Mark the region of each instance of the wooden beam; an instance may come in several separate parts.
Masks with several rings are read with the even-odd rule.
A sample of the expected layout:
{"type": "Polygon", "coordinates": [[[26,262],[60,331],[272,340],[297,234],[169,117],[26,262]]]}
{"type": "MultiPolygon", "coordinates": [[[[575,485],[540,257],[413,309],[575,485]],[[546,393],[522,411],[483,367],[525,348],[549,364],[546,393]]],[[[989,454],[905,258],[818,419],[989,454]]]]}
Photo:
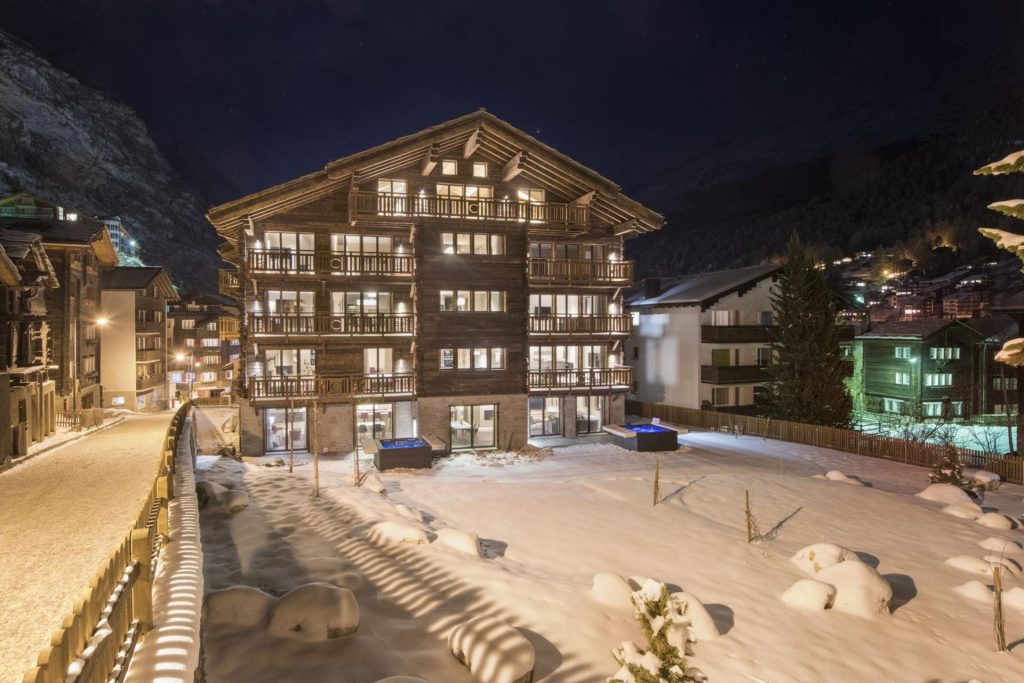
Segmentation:
{"type": "Polygon", "coordinates": [[[463,154],[464,158],[468,159],[476,152],[480,145],[480,138],[481,132],[480,127],[474,130],[466,141],[463,150],[463,154]]]}
{"type": "Polygon", "coordinates": [[[638,221],[635,219],[631,219],[613,226],[612,227],[612,231],[614,235],[622,235],[631,232],[639,232],[638,225],[638,221]]]}
{"type": "Polygon", "coordinates": [[[421,163],[421,174],[424,176],[428,176],[434,169],[438,165],[440,154],[438,145],[435,143],[430,145],[421,163]]]}
{"type": "Polygon", "coordinates": [[[572,204],[580,206],[590,206],[591,202],[595,195],[597,191],[592,190],[579,197],[571,202],[572,204]]]}
{"type": "Polygon", "coordinates": [[[524,151],[519,151],[505,164],[502,170],[502,180],[508,182],[520,174],[525,170],[524,165],[526,154],[524,151]]]}

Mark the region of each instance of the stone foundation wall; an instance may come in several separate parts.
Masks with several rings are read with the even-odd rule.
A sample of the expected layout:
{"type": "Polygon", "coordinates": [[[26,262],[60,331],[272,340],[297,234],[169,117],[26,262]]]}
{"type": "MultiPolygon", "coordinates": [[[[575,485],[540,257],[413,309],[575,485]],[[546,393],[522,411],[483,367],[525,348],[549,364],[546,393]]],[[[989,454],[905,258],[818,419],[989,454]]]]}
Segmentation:
{"type": "Polygon", "coordinates": [[[421,436],[433,436],[450,444],[450,405],[470,405],[493,404],[497,406],[497,431],[496,435],[497,447],[502,450],[509,447],[514,450],[520,448],[526,444],[528,437],[528,397],[525,393],[511,395],[491,395],[432,397],[419,398],[417,402],[418,431],[421,436]]]}

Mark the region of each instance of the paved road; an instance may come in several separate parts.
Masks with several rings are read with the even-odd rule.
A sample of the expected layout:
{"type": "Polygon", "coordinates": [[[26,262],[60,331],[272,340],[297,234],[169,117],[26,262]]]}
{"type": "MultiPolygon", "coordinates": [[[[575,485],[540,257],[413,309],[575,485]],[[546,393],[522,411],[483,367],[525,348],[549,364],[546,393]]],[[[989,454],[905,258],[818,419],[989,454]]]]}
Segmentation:
{"type": "Polygon", "coordinates": [[[0,474],[0,666],[0,681],[20,681],[25,671],[34,664],[39,651],[49,643],[50,635],[82,596],[89,583],[131,527],[151,486],[172,412],[130,415],[124,422],[44,454],[0,474]]]}

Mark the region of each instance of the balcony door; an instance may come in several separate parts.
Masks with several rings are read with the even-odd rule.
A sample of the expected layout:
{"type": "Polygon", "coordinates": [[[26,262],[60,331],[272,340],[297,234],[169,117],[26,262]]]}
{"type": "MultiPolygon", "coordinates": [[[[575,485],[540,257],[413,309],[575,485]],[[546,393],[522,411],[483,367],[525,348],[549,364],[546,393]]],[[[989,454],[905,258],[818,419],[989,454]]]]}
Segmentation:
{"type": "Polygon", "coordinates": [[[491,403],[483,405],[462,405],[450,407],[450,442],[452,450],[472,448],[494,448],[496,443],[497,407],[491,403]]]}
{"type": "Polygon", "coordinates": [[[603,424],[603,419],[604,397],[600,396],[578,396],[576,399],[576,433],[581,434],[601,432],[603,424]]]}
{"type": "Polygon", "coordinates": [[[393,349],[389,348],[364,348],[364,374],[368,376],[379,375],[391,375],[393,372],[393,349]]]}
{"type": "Polygon", "coordinates": [[[308,449],[307,438],[307,412],[305,407],[300,408],[268,408],[264,410],[265,432],[265,449],[268,453],[292,450],[297,451],[304,451],[308,449]]]}
{"type": "Polygon", "coordinates": [[[561,435],[560,404],[561,400],[556,397],[531,397],[529,401],[529,415],[530,437],[561,435]]]}
{"type": "Polygon", "coordinates": [[[262,247],[265,251],[262,261],[256,260],[257,270],[286,271],[307,271],[312,270],[312,255],[314,251],[314,233],[309,233],[274,231],[266,231],[262,243],[257,243],[257,248],[262,247]]]}

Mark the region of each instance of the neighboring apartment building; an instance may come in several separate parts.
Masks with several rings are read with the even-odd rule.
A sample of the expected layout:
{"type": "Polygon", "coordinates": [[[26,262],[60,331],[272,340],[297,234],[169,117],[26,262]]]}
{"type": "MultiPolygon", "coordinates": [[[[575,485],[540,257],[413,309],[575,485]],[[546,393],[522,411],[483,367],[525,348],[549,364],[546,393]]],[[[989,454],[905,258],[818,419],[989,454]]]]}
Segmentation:
{"type": "Polygon", "coordinates": [[[978,412],[979,379],[982,351],[981,342],[989,335],[968,321],[941,319],[880,323],[855,339],[863,397],[858,406],[869,412],[905,415],[917,418],[967,418],[978,412]]]}
{"type": "Polygon", "coordinates": [[[234,379],[235,365],[240,353],[239,328],[239,305],[234,299],[219,295],[204,294],[173,303],[168,314],[169,347],[168,352],[170,386],[176,397],[210,398],[230,394],[234,379]]]}
{"type": "Polygon", "coordinates": [[[49,365],[50,378],[56,382],[57,411],[70,412],[100,406],[99,357],[97,322],[103,320],[100,311],[100,277],[103,270],[117,265],[117,257],[108,231],[102,222],[70,213],[55,205],[30,195],[17,195],[20,217],[11,217],[0,214],[0,228],[31,232],[39,235],[61,286],[46,290],[47,317],[52,338],[49,365]]]}
{"type": "Polygon", "coordinates": [[[131,410],[151,410],[167,407],[167,376],[166,319],[167,301],[176,299],[177,295],[166,271],[159,267],[131,267],[119,266],[105,271],[102,276],[102,310],[108,321],[101,329],[101,379],[103,386],[103,407],[125,408],[131,410]]]}
{"type": "Polygon", "coordinates": [[[769,379],[765,368],[771,361],[771,332],[773,324],[771,297],[773,283],[780,266],[766,265],[662,279],[651,279],[630,291],[626,298],[627,309],[633,316],[633,336],[626,344],[626,362],[633,367],[635,386],[631,396],[641,401],[693,408],[711,408],[728,411],[752,410],[756,390],[769,379]]]}
{"type": "Polygon", "coordinates": [[[632,379],[630,369],[621,365],[621,344],[631,329],[621,307],[621,290],[632,281],[632,264],[622,259],[623,238],[662,227],[664,218],[622,195],[617,185],[482,110],[331,163],[320,171],[212,209],[208,217],[229,245],[220,251],[240,272],[221,276],[225,292],[240,290],[243,303],[241,445],[246,455],[308,446],[314,399],[320,412],[317,421],[322,446],[332,452],[351,451],[364,437],[434,436],[457,448],[521,447],[531,435],[586,433],[624,419],[624,398],[632,379]]]}
{"type": "Polygon", "coordinates": [[[55,431],[55,385],[46,372],[50,363],[49,330],[46,293],[60,286],[58,280],[38,234],[0,229],[0,322],[4,333],[0,335],[0,415],[6,414],[10,421],[0,425],[0,466],[9,458],[27,454],[28,446],[41,440],[55,431]]]}
{"type": "Polygon", "coordinates": [[[141,265],[139,257],[139,249],[137,241],[130,234],[120,217],[101,217],[97,219],[107,228],[114,248],[117,254],[119,265],[141,265]]]}

